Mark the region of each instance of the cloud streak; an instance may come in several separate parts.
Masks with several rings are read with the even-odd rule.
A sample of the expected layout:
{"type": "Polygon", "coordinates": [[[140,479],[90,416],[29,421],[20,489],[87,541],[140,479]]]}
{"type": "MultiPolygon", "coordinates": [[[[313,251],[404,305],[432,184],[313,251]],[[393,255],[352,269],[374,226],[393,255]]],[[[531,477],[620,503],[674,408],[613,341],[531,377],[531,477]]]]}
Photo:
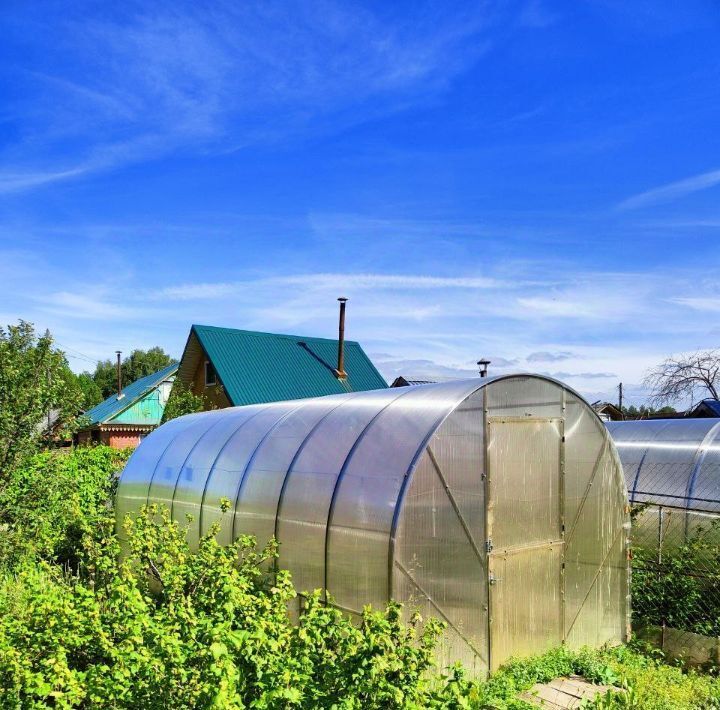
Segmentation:
{"type": "Polygon", "coordinates": [[[693,296],[671,299],[670,299],[673,303],[688,307],[694,310],[708,312],[720,312],[720,296],[714,296],[693,296]]]}
{"type": "Polygon", "coordinates": [[[27,190],[174,153],[222,153],[314,131],[329,132],[418,101],[427,101],[488,49],[480,37],[487,27],[488,12],[471,4],[448,15],[440,2],[425,5],[412,22],[391,12],[380,17],[367,9],[330,2],[317,6],[291,2],[217,2],[206,10],[159,0],[149,12],[141,9],[125,13],[122,20],[110,19],[110,13],[83,15],[83,22],[47,17],[47,27],[32,19],[32,32],[48,36],[47,51],[24,66],[13,80],[24,87],[24,94],[15,100],[11,111],[21,119],[24,139],[10,145],[4,171],[0,173],[0,192],[27,190]],[[53,38],[59,22],[67,41],[61,54],[55,55],[53,38]]]}
{"type": "MultiPolygon", "coordinates": [[[[640,381],[645,370],[674,351],[711,345],[714,337],[707,315],[717,305],[716,275],[709,270],[700,282],[695,270],[672,269],[661,273],[586,271],[547,261],[512,261],[455,259],[444,274],[435,276],[430,268],[416,271],[392,258],[382,263],[367,244],[364,251],[387,270],[343,271],[348,255],[329,248],[325,240],[306,242],[301,256],[283,260],[283,268],[302,267],[284,274],[268,272],[268,258],[246,261],[247,249],[228,254],[227,266],[194,260],[180,271],[178,264],[187,258],[188,249],[167,250],[167,242],[153,242],[147,224],[137,234],[137,243],[143,243],[142,260],[134,250],[116,247],[97,253],[116,231],[108,224],[90,230],[86,241],[69,253],[53,225],[44,249],[34,252],[31,263],[17,250],[0,253],[7,298],[3,308],[9,323],[13,312],[56,334],[61,342],[84,354],[160,344],[178,356],[191,322],[335,338],[337,330],[337,295],[350,297],[347,337],[361,342],[368,352],[386,353],[376,358],[388,380],[399,374],[430,379],[476,376],[475,361],[484,356],[491,360],[490,372],[545,371],[572,382],[580,392],[594,392],[607,386],[609,393],[618,380],[629,383],[640,381]],[[307,270],[310,263],[328,264],[329,269],[315,272],[307,270]],[[81,288],[78,273],[91,274],[81,288]],[[668,299],[667,284],[673,283],[673,296],[668,299]],[[178,275],[198,280],[177,282],[178,275]],[[338,253],[337,258],[322,260],[325,255],[338,253]],[[231,264],[245,264],[239,272],[231,264]],[[99,342],[88,342],[89,332],[99,342]]],[[[202,225],[198,224],[192,243],[206,236],[202,225]]],[[[26,230],[22,241],[30,245],[37,236],[26,230]]]]}
{"type": "Polygon", "coordinates": [[[526,359],[528,363],[553,362],[558,362],[571,359],[577,357],[574,353],[567,351],[557,352],[538,351],[529,354],[526,359]]]}
{"type": "Polygon", "coordinates": [[[711,188],[720,184],[720,170],[713,170],[640,193],[630,197],[618,204],[617,208],[622,211],[638,209],[660,203],[672,201],[693,193],[711,188]]]}
{"type": "Polygon", "coordinates": [[[479,290],[502,288],[509,288],[511,284],[497,279],[471,276],[463,277],[436,277],[424,275],[376,274],[368,273],[310,273],[235,282],[189,284],[167,287],[153,294],[152,298],[175,300],[215,300],[241,294],[258,286],[273,287],[293,286],[321,290],[334,290],[341,291],[351,289],[355,291],[377,289],[400,290],[435,290],[456,289],[479,290]]]}

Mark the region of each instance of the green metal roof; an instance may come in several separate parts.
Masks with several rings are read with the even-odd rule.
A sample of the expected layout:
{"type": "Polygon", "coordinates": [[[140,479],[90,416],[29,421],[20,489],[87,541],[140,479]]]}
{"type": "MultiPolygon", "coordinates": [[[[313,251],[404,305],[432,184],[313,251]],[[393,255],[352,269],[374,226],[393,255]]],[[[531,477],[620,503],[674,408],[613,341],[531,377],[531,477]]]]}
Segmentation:
{"type": "MultiPolygon", "coordinates": [[[[348,375],[346,380],[337,379],[334,370],[337,364],[337,340],[311,337],[267,333],[193,324],[186,349],[188,354],[193,337],[197,338],[207,357],[213,365],[228,398],[233,405],[242,405],[386,388],[387,384],[357,342],[345,340],[345,369],[348,375]]],[[[179,376],[183,379],[185,354],[179,376]]]]}
{"type": "MultiPolygon", "coordinates": [[[[84,413],[84,417],[89,418],[90,426],[105,423],[117,417],[134,405],[169,377],[173,376],[179,367],[179,363],[174,363],[153,374],[144,377],[123,388],[123,395],[120,399],[114,394],[99,404],[84,413]]],[[[143,421],[147,424],[159,424],[162,412],[156,421],[143,421]]]]}

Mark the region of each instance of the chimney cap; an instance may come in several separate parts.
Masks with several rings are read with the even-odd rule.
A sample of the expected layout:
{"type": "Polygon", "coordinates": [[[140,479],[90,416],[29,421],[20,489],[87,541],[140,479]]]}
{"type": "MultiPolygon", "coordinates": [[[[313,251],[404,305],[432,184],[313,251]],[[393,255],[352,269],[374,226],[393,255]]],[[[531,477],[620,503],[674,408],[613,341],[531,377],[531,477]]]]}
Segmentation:
{"type": "Polygon", "coordinates": [[[348,300],[348,298],[346,297],[338,297],[337,300],[342,303],[347,302],[348,300]]]}

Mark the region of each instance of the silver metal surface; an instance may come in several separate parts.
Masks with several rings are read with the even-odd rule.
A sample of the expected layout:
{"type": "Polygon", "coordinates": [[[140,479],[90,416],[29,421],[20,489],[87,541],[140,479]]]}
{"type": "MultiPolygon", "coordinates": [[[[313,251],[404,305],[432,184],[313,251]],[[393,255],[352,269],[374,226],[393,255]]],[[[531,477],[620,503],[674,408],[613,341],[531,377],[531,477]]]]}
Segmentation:
{"type": "Polygon", "coordinates": [[[607,426],[617,447],[624,469],[631,503],[653,503],[709,512],[720,512],[720,419],[686,419],[652,420],[625,422],[608,422],[607,426]]]}
{"type": "Polygon", "coordinates": [[[448,627],[441,649],[441,662],[463,661],[475,675],[484,675],[509,656],[528,654],[564,640],[574,646],[624,641],[627,611],[626,500],[622,470],[607,432],[590,407],[573,392],[551,379],[526,375],[461,381],[228,409],[183,417],[158,428],[133,454],[121,478],[117,498],[118,524],[147,501],[165,503],[180,522],[190,515],[189,540],[193,546],[217,524],[219,542],[228,543],[242,534],[254,534],[261,545],[275,535],[280,543],[280,566],[291,571],[299,592],[326,588],[334,604],[356,616],[365,604],[381,606],[391,598],[404,602],[408,616],[414,609],[444,619],[448,627]],[[221,512],[221,498],[231,501],[231,511],[221,512]]]}

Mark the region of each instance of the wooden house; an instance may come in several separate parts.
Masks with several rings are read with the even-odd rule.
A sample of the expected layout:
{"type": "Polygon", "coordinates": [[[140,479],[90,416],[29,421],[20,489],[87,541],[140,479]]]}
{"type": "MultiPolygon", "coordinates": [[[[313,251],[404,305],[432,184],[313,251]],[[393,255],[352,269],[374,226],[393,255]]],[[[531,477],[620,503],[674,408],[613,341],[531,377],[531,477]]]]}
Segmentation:
{"type": "Polygon", "coordinates": [[[166,403],[179,365],[174,363],[155,373],[142,378],[123,388],[119,395],[116,393],[83,414],[87,424],[76,435],[77,444],[103,443],[116,448],[136,447],[147,434],[160,425],[166,403]]]}
{"type": "Polygon", "coordinates": [[[177,380],[197,395],[204,396],[207,409],[278,401],[387,388],[387,383],[357,342],[341,340],[342,368],[338,364],[339,340],[252,331],[193,324],[177,371],[177,380]]]}

